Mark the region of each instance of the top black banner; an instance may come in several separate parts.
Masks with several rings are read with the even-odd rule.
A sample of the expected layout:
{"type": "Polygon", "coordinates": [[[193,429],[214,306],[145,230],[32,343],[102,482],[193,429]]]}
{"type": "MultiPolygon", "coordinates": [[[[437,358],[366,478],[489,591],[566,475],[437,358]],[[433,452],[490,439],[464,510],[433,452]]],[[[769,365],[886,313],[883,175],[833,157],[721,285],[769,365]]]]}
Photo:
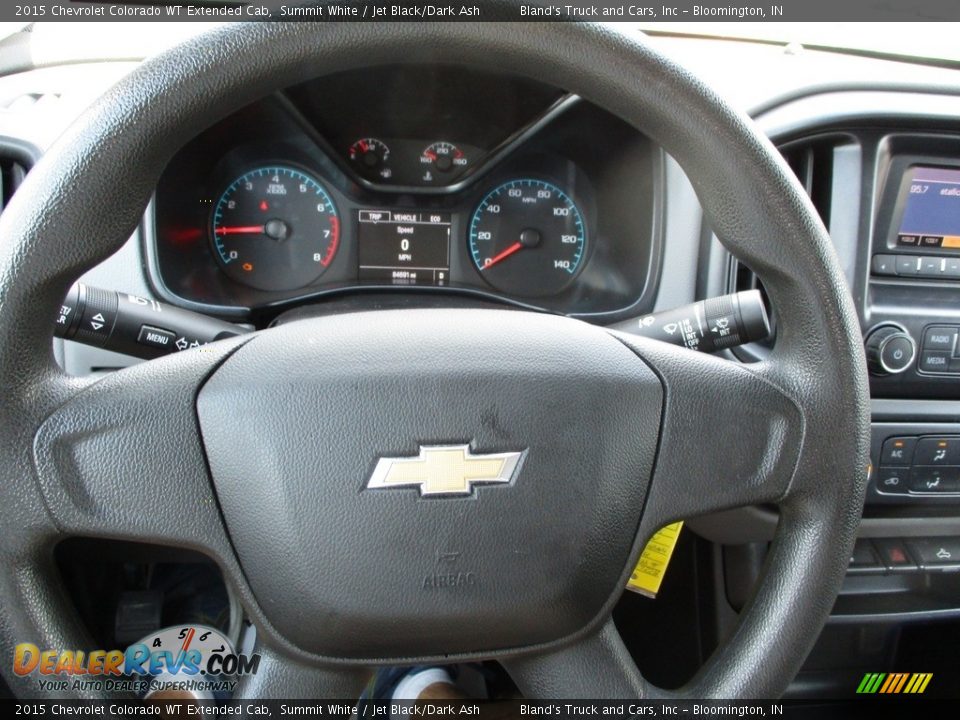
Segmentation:
{"type": "Polygon", "coordinates": [[[611,720],[680,720],[687,717],[702,720],[756,719],[794,720],[895,720],[907,713],[921,713],[930,717],[955,716],[956,701],[926,699],[922,696],[891,698],[878,702],[868,700],[802,701],[755,700],[751,701],[649,700],[564,700],[538,701],[518,700],[394,701],[360,702],[354,699],[330,700],[292,700],[202,701],[183,697],[167,700],[61,701],[54,700],[34,701],[0,700],[0,706],[13,716],[28,716],[36,720],[70,717],[120,718],[155,717],[161,720],[241,718],[259,720],[294,717],[327,720],[388,720],[399,717],[420,720],[585,720],[592,718],[611,720]]]}
{"type": "Polygon", "coordinates": [[[193,2],[163,2],[108,0],[38,0],[31,2],[0,4],[0,21],[150,21],[173,22],[196,21],[352,21],[367,22],[390,21],[576,21],[661,23],[684,22],[881,22],[960,21],[960,4],[953,0],[778,0],[771,2],[693,2],[686,0],[623,2],[616,0],[563,0],[559,3],[540,0],[479,0],[475,2],[426,2],[422,0],[342,0],[330,2],[313,2],[302,0],[199,0],[193,2]]]}

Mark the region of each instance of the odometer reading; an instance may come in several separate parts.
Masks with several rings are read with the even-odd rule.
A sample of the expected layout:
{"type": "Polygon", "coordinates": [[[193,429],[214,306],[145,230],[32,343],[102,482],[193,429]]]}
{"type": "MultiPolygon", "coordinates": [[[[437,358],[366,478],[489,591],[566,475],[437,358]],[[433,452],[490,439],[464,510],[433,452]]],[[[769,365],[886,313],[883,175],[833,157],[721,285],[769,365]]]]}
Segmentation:
{"type": "Polygon", "coordinates": [[[449,278],[449,245],[451,230],[451,217],[449,213],[366,209],[358,211],[357,231],[358,247],[358,276],[361,281],[397,285],[423,285],[446,286],[449,278]]]}
{"type": "Polygon", "coordinates": [[[571,198],[555,185],[538,179],[515,179],[494,188],[482,200],[472,216],[469,235],[469,249],[476,268],[487,282],[503,292],[524,296],[543,296],[558,293],[570,283],[581,268],[586,253],[586,231],[581,213],[571,198]]]}
{"type": "Polygon", "coordinates": [[[212,238],[216,257],[226,274],[235,280],[262,290],[276,291],[300,288],[316,280],[331,265],[339,244],[340,224],[336,208],[328,192],[319,181],[302,171],[287,167],[275,166],[255,169],[235,179],[222,194],[215,207],[212,220],[212,238]]]}

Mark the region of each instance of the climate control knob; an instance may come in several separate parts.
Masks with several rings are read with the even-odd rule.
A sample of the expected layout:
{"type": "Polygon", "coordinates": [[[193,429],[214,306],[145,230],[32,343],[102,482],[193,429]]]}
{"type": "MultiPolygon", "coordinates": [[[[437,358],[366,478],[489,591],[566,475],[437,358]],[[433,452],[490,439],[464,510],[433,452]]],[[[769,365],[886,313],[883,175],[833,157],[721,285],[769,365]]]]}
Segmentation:
{"type": "Polygon", "coordinates": [[[866,340],[866,352],[869,370],[873,375],[885,375],[898,374],[904,372],[913,364],[916,354],[916,343],[909,333],[901,327],[894,325],[883,325],[871,331],[866,340]]]}

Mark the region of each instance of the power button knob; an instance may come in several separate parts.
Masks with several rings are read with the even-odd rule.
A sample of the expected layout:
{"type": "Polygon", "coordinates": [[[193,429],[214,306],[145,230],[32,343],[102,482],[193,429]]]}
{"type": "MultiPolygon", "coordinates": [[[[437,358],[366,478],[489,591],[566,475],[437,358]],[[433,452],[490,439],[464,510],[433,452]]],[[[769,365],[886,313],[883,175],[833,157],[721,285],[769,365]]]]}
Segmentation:
{"type": "Polygon", "coordinates": [[[866,353],[870,372],[875,375],[886,375],[902,373],[913,364],[916,354],[916,343],[909,333],[898,326],[890,325],[884,325],[873,330],[866,339],[866,353]]]}

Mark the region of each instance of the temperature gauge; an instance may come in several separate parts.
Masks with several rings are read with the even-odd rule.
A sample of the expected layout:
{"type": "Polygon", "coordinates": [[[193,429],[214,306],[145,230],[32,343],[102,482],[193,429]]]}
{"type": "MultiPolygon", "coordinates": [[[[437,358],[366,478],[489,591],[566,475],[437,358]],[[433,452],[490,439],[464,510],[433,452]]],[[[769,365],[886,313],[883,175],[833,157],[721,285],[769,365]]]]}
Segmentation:
{"type": "Polygon", "coordinates": [[[464,151],[451,143],[442,141],[433,143],[423,150],[420,159],[421,164],[427,168],[423,180],[428,181],[433,177],[433,171],[441,173],[447,173],[453,170],[464,170],[468,164],[468,159],[464,151]]]}

